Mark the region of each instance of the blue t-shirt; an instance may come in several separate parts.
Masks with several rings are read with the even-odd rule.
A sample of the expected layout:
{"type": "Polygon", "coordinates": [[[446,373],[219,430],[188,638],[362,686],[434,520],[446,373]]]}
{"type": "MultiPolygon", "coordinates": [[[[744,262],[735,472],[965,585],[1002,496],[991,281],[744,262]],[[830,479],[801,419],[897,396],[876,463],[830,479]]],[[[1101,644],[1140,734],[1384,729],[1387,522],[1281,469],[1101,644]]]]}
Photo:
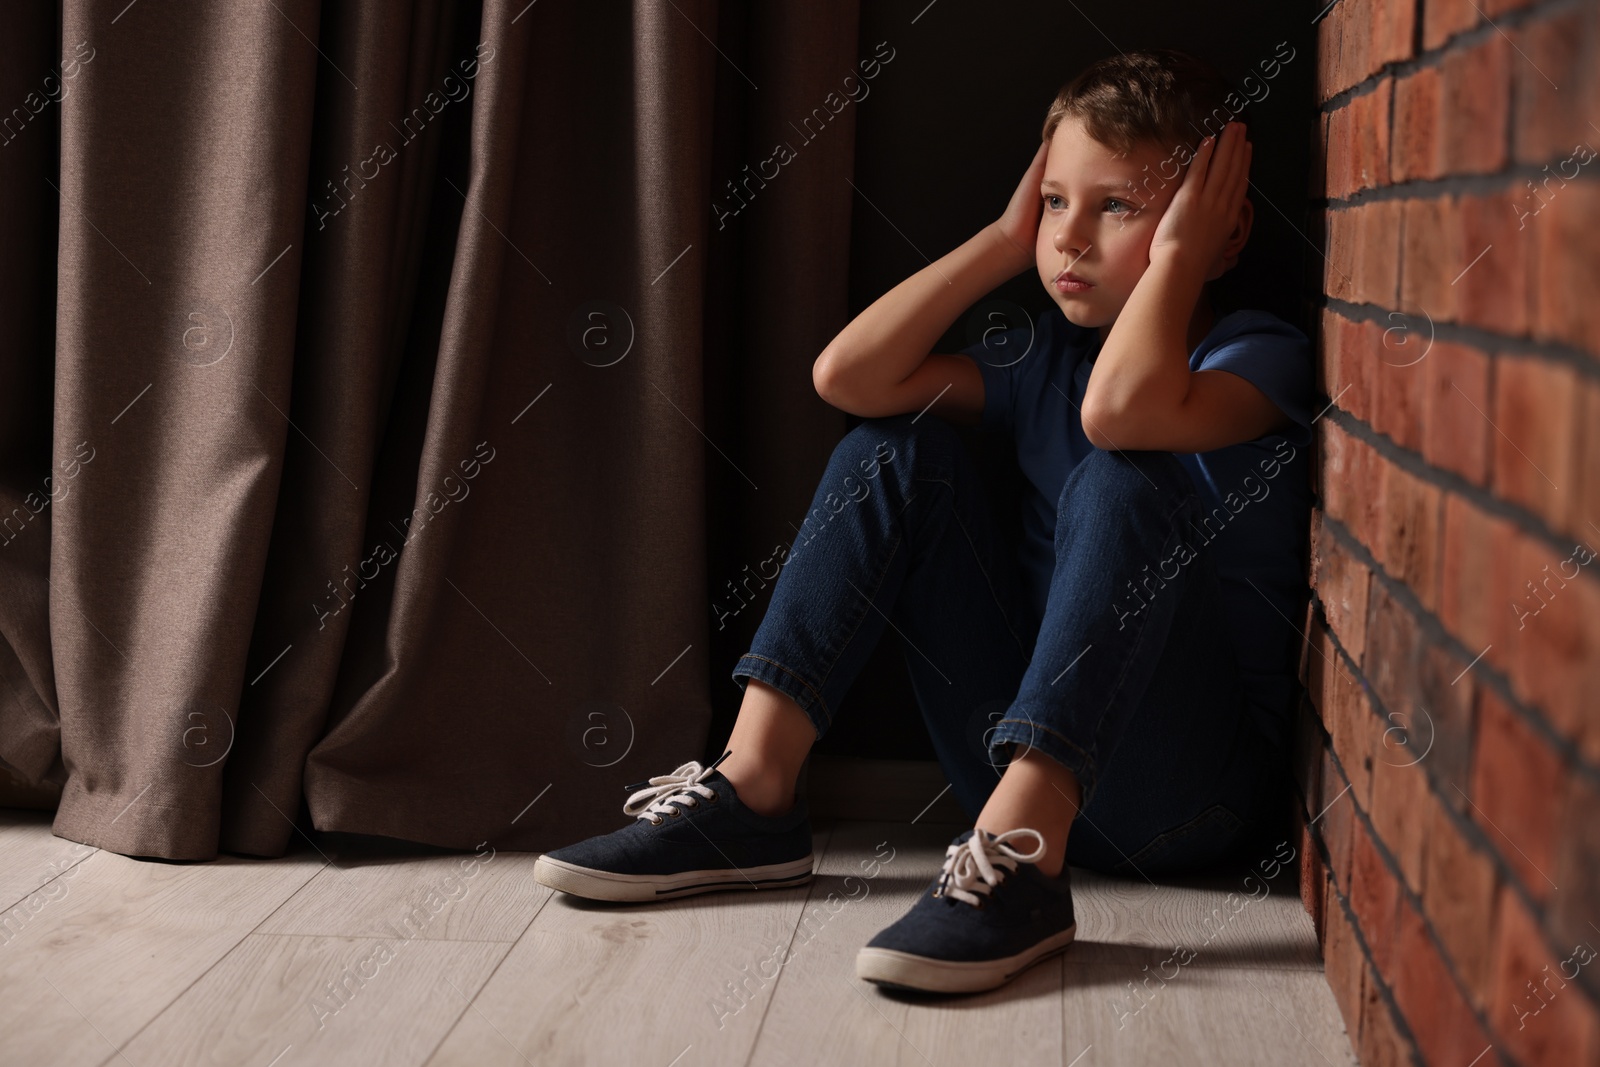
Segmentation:
{"type": "MultiPolygon", "coordinates": [[[[1268,311],[1240,310],[1221,316],[1189,358],[1190,370],[1226,370],[1255,384],[1294,422],[1284,431],[1203,453],[1174,453],[1192,476],[1209,519],[1203,528],[1189,527],[1184,540],[1195,553],[1211,553],[1219,573],[1223,602],[1246,695],[1269,737],[1282,749],[1286,744],[1297,685],[1299,626],[1307,592],[1304,555],[1309,516],[1308,453],[1314,384],[1312,349],[1307,335],[1268,311]]],[[[963,350],[978,363],[986,390],[980,426],[985,431],[1008,431],[1015,437],[1018,465],[1035,490],[1024,501],[1020,558],[1038,618],[1042,619],[1053,569],[1056,507],[1068,474],[1094,448],[1083,432],[1079,413],[1100,340],[1097,330],[1072,324],[1058,308],[1050,308],[1032,325],[997,333],[963,350]]]]}

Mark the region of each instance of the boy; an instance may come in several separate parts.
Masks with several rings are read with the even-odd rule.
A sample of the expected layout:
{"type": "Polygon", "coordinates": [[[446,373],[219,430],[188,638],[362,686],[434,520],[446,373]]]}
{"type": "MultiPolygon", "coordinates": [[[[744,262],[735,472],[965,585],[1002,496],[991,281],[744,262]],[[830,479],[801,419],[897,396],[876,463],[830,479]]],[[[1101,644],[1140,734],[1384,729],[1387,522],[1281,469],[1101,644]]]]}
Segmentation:
{"type": "Polygon", "coordinates": [[[866,308],[818,356],[813,382],[829,403],[866,419],[839,443],[816,494],[818,528],[793,550],[750,650],[733,669],[746,694],[724,755],[707,768],[694,761],[644,784],[624,806],[634,825],[542,856],[535,877],[558,890],[599,899],[650,900],[726,888],[775,888],[805,883],[813,867],[805,801],[794,794],[801,764],[887,624],[899,631],[920,709],[955,795],[976,823],[949,846],[941,873],[906,914],[859,951],[857,975],[885,985],[951,993],[991,989],[1072,942],[1076,928],[1067,863],[1147,876],[1194,869],[1260,847],[1273,822],[1295,677],[1294,619],[1301,609],[1312,369],[1308,338],[1265,311],[1215,315],[1206,284],[1236,264],[1252,225],[1245,129],[1221,106],[1231,89],[1210,67],[1180,52],[1136,52],[1097,62],[1062,89],[1048,113],[1039,150],[1000,219],[866,308]],[[1019,554],[999,542],[972,459],[945,420],[1014,433],[1019,463],[1031,484],[1019,554]],[[1031,264],[1057,305],[1036,324],[1003,333],[956,355],[930,350],[963,309],[1031,264]]]}

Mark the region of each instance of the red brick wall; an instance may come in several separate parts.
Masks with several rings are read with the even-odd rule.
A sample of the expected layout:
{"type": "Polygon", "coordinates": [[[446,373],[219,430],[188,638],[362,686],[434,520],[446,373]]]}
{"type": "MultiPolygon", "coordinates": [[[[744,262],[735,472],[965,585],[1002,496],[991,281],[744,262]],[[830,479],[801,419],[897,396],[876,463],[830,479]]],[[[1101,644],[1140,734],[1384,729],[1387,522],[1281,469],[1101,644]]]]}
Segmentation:
{"type": "Polygon", "coordinates": [[[1333,989],[1363,1063],[1487,1067],[1492,1064],[1600,1064],[1600,936],[1600,557],[1600,407],[1600,157],[1600,60],[1600,3],[1498,0],[1339,0],[1318,27],[1320,132],[1313,196],[1325,197],[1320,416],[1304,679],[1310,696],[1297,730],[1305,905],[1315,920],[1333,989]]]}

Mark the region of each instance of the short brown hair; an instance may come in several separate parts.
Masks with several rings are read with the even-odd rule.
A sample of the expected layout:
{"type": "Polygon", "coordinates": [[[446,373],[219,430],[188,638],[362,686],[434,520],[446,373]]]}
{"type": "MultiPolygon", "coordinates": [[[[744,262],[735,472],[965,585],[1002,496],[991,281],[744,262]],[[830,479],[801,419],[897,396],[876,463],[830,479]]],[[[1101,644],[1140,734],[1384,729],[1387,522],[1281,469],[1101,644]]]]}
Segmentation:
{"type": "Polygon", "coordinates": [[[1164,150],[1176,150],[1181,144],[1195,151],[1203,138],[1219,132],[1233,118],[1248,123],[1241,96],[1221,73],[1204,61],[1177,49],[1150,49],[1125,53],[1095,61],[1060,89],[1046,116],[1042,137],[1050,142],[1061,121],[1069,116],[1084,120],[1088,136],[1125,156],[1141,143],[1154,143],[1164,150]],[[1224,103],[1231,95],[1240,104],[1236,110],[1224,103]]]}

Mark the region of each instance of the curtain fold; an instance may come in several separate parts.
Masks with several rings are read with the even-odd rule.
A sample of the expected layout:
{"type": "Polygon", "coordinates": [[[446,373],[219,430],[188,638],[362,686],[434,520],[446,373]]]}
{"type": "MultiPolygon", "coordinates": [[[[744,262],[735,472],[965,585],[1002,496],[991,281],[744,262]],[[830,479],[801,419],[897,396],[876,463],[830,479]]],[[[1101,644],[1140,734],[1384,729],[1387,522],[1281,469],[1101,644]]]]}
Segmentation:
{"type": "Polygon", "coordinates": [[[56,833],[125,854],[179,859],[279,854],[310,827],[460,847],[547,848],[618,825],[623,786],[701,755],[732,662],[757,619],[720,631],[711,600],[800,516],[844,419],[811,393],[810,362],[845,320],[853,110],[795,156],[735,221],[719,220],[717,202],[856,66],[855,3],[766,8],[680,0],[591,5],[460,0],[242,5],[71,1],[26,7],[0,45],[0,109],[0,149],[0,282],[0,760],[20,786],[56,804],[56,833]]]}

